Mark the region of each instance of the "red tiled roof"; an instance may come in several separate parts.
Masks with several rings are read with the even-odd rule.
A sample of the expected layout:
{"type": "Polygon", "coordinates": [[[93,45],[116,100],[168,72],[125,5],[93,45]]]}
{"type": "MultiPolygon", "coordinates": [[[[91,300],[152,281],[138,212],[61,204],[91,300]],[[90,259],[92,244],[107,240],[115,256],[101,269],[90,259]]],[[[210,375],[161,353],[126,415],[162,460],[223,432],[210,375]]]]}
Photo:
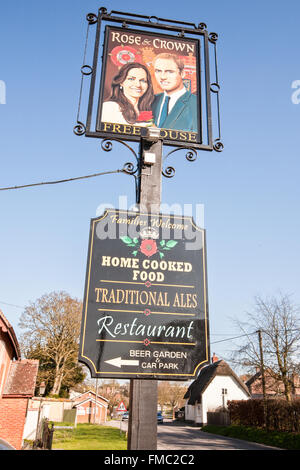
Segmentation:
{"type": "Polygon", "coordinates": [[[13,361],[11,362],[9,371],[2,397],[14,397],[18,396],[25,397],[23,396],[30,397],[34,396],[35,387],[36,383],[36,379],[38,370],[39,362],[38,360],[22,360],[18,361],[13,361]]]}

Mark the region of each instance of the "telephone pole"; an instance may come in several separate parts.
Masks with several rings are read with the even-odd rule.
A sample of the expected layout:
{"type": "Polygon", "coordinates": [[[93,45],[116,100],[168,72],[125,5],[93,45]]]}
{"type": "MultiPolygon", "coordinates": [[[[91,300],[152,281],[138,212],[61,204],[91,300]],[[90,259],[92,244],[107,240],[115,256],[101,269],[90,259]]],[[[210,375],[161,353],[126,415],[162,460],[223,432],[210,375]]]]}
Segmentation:
{"type": "Polygon", "coordinates": [[[264,362],[263,353],[262,338],[262,334],[261,330],[257,330],[258,336],[259,345],[260,357],[260,366],[262,381],[263,402],[264,412],[264,427],[267,427],[267,403],[266,390],[265,375],[264,362]]]}

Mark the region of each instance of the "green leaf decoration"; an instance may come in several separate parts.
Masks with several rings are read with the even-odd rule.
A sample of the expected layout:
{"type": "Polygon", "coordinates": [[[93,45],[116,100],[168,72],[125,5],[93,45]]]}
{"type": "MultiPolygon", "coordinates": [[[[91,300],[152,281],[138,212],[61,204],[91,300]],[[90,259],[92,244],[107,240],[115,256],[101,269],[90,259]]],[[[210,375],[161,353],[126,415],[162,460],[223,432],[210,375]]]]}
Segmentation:
{"type": "Polygon", "coordinates": [[[175,247],[176,246],[178,242],[174,240],[169,240],[168,242],[167,240],[166,247],[171,248],[175,247]]]}
{"type": "Polygon", "coordinates": [[[121,237],[121,239],[124,243],[128,245],[131,244],[132,244],[133,240],[129,237],[128,236],[125,236],[121,237]]]}
{"type": "Polygon", "coordinates": [[[160,252],[159,253],[161,259],[165,256],[164,253],[160,252]]]}
{"type": "Polygon", "coordinates": [[[164,241],[166,240],[161,240],[160,242],[160,246],[163,247],[164,247],[166,242],[164,241]]]}
{"type": "Polygon", "coordinates": [[[138,250],[136,250],[131,253],[135,256],[136,256],[138,252],[138,250]]]}

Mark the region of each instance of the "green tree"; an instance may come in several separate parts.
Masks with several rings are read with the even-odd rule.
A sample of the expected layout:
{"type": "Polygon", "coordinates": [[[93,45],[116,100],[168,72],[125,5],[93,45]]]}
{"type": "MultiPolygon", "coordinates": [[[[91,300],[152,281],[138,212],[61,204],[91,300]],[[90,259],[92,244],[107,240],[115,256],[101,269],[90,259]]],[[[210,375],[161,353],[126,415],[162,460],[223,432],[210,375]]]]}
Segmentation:
{"type": "Polygon", "coordinates": [[[29,359],[39,359],[40,363],[37,382],[38,386],[41,382],[46,382],[46,392],[50,394],[57,395],[61,394],[66,395],[70,387],[80,382],[84,379],[84,374],[77,360],[82,307],[82,303],[76,299],[71,298],[66,292],[53,292],[52,293],[44,295],[26,307],[21,317],[19,324],[20,328],[24,330],[20,341],[24,356],[29,359]]]}

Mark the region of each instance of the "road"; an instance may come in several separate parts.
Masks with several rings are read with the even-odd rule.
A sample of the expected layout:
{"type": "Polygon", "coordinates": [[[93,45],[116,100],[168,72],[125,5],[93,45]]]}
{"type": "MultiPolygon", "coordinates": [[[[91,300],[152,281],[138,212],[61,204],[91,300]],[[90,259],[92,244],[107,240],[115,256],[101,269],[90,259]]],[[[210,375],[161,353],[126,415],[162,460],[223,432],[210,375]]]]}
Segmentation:
{"type": "Polygon", "coordinates": [[[256,443],[249,442],[245,441],[203,432],[199,428],[191,426],[174,424],[170,422],[162,425],[158,425],[157,430],[157,450],[190,450],[194,451],[201,450],[208,450],[212,451],[219,450],[276,450],[275,448],[256,443]]]}
{"type": "MultiPolygon", "coordinates": [[[[273,447],[241,440],[212,434],[203,432],[197,427],[191,426],[184,424],[180,424],[171,420],[165,420],[164,424],[159,424],[157,427],[157,450],[212,450],[280,450],[273,447]]],[[[120,428],[120,421],[112,421],[108,422],[105,424],[120,428]]],[[[121,425],[123,431],[127,431],[128,421],[123,421],[121,425]]]]}

